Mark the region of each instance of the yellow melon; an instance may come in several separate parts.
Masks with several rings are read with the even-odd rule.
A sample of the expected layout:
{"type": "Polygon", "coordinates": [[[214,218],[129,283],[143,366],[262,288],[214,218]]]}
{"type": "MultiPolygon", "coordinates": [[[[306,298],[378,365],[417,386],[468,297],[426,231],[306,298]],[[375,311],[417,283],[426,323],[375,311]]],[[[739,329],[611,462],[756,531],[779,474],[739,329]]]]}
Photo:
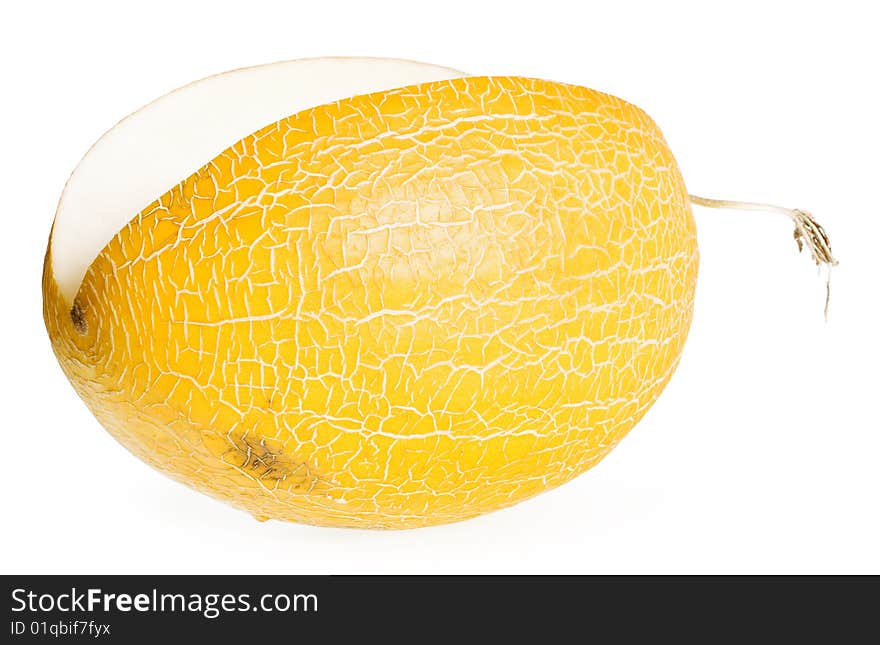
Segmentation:
{"type": "Polygon", "coordinates": [[[103,426],[131,452],[168,476],[262,518],[335,526],[405,528],[455,521],[505,507],[572,479],[606,456],[657,399],[677,365],[691,319],[698,260],[697,243],[688,194],[675,160],[657,126],[641,109],[592,89],[528,78],[469,76],[444,68],[401,61],[366,59],[315,59],[235,71],[186,86],[137,111],[103,136],[75,170],[61,199],[45,260],[44,316],[54,350],[67,377],[103,426]]]}

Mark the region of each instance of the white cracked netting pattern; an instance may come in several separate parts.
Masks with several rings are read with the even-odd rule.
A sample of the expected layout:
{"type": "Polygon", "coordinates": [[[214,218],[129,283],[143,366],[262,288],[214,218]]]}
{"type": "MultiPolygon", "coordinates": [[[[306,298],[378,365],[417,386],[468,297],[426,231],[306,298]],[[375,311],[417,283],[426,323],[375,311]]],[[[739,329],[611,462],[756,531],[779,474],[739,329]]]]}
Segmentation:
{"type": "Polygon", "coordinates": [[[166,474],[257,515],[329,525],[407,527],[458,520],[508,505],[568,480],[605,456],[657,398],[678,362],[691,317],[697,266],[696,235],[683,180],[660,132],[642,111],[618,99],[583,88],[529,79],[469,77],[349,99],[293,115],[242,140],[148,207],[115,237],[87,272],[76,301],[85,334],[77,333],[47,269],[46,321],[62,366],[101,423],[131,451],[166,474]]]}

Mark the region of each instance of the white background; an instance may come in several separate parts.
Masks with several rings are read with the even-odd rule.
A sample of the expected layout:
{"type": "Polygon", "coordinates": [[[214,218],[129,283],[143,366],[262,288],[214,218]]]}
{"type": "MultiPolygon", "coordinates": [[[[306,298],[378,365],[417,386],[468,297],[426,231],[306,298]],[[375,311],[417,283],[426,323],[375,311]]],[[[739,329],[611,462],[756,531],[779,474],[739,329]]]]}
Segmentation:
{"type": "Polygon", "coordinates": [[[3,231],[1,235],[3,368],[0,372],[3,529],[0,533],[1,573],[26,572],[871,572],[880,573],[880,457],[878,320],[880,136],[879,45],[868,3],[737,2],[722,10],[711,3],[507,2],[216,2],[176,2],[134,3],[8,3],[0,27],[3,231]],[[808,207],[827,227],[841,265],[834,271],[830,320],[822,321],[823,283],[806,255],[797,255],[788,221],[779,215],[696,210],[702,260],[694,322],[680,368],[658,403],[607,460],[573,482],[510,509],[459,524],[400,532],[329,529],[274,522],[263,523],[168,480],[131,456],[103,431],[71,389],[51,353],[41,318],[40,271],[53,213],[66,177],[91,143],[121,117],[169,89],[226,69],[290,58],[322,55],[366,55],[412,58],[478,73],[528,75],[590,86],[626,98],[647,110],[662,127],[693,193],[808,207]]]}

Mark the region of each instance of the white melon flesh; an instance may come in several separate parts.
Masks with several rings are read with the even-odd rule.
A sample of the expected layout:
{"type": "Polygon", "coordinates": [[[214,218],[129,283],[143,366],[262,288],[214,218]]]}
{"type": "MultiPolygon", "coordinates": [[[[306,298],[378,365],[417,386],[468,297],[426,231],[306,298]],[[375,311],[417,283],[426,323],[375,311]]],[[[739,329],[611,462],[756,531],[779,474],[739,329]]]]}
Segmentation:
{"type": "Polygon", "coordinates": [[[89,266],[108,242],[141,210],[235,142],[266,125],[301,111],[353,96],[439,80],[463,77],[465,73],[444,67],[396,59],[360,58],[318,58],[282,62],[232,71],[202,79],[165,95],[123,119],[96,142],[72,173],[59,203],[51,239],[51,264],[63,298],[70,304],[89,266]]]}

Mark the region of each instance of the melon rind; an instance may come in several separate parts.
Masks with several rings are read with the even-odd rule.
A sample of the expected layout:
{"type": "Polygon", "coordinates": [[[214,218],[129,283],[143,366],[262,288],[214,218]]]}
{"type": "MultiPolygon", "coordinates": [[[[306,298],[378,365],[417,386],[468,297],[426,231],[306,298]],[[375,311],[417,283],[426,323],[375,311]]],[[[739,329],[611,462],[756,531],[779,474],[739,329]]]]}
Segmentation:
{"type": "Polygon", "coordinates": [[[571,479],[601,461],[647,411],[675,372],[692,318],[698,259],[695,228],[682,175],[658,127],[642,110],[622,100],[587,88],[529,78],[472,76],[438,80],[354,96],[297,112],[248,134],[163,192],[119,229],[92,260],[72,301],[62,293],[53,270],[53,239],[44,271],[44,316],[55,353],[71,383],[104,427],[131,452],[167,476],[257,516],[328,526],[409,528],[462,520],[514,504],[571,479]]]}

